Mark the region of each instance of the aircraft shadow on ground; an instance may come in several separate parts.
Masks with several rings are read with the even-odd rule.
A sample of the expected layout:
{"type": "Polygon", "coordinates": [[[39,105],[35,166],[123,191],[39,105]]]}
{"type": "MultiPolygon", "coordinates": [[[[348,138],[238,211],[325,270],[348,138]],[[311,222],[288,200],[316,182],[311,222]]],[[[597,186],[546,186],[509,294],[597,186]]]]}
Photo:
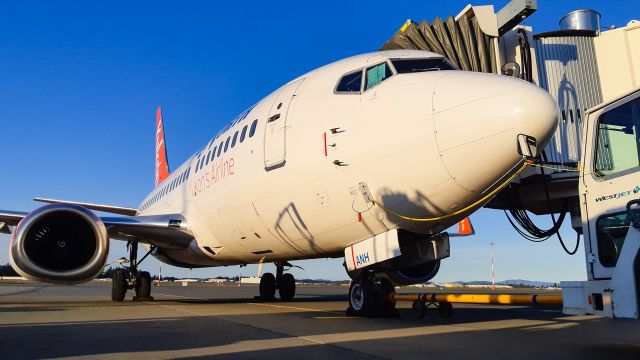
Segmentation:
{"type": "MultiPolygon", "coordinates": [[[[572,321],[570,317],[563,317],[556,307],[516,307],[507,309],[487,308],[458,308],[451,319],[441,319],[436,313],[427,315],[426,319],[414,318],[409,309],[400,309],[400,318],[368,319],[364,318],[327,320],[316,320],[317,311],[286,313],[265,313],[258,311],[254,314],[197,316],[164,318],[153,318],[81,323],[20,325],[0,327],[4,358],[43,358],[100,355],[113,357],[176,358],[222,356],[226,358],[299,358],[304,354],[304,359],[325,358],[332,356],[355,358],[371,357],[374,353],[385,358],[385,349],[394,349],[395,357],[412,356],[430,351],[434,354],[461,354],[468,350],[478,354],[491,343],[500,342],[500,351],[492,357],[520,354],[525,345],[529,356],[548,359],[563,358],[567,356],[603,354],[618,359],[637,359],[640,347],[629,343],[629,330],[624,341],[604,341],[615,337],[606,331],[613,326],[604,319],[572,321]],[[544,334],[545,346],[535,345],[544,334]],[[525,325],[518,325],[517,321],[523,321],[525,325]]],[[[627,327],[636,323],[623,323],[612,325],[627,327]]],[[[246,299],[227,299],[226,301],[246,301],[246,299]]]]}

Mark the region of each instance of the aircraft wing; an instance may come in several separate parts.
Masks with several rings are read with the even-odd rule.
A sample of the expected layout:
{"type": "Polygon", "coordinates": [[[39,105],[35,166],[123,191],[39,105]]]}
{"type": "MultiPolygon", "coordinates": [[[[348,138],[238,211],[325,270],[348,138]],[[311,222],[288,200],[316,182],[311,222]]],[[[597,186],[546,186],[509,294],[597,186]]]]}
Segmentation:
{"type": "MultiPolygon", "coordinates": [[[[187,230],[186,220],[181,214],[164,214],[162,215],[140,216],[104,217],[100,217],[107,229],[110,238],[120,240],[134,240],[167,248],[175,248],[179,249],[186,248],[194,237],[187,230]]],[[[24,217],[28,215],[28,212],[21,212],[0,210],[0,232],[10,234],[9,226],[16,226],[24,217]]]]}
{"type": "Polygon", "coordinates": [[[109,234],[110,238],[120,240],[136,240],[141,242],[168,248],[182,249],[187,247],[190,243],[193,237],[187,230],[187,226],[185,218],[179,214],[164,214],[160,215],[121,217],[103,217],[101,218],[105,225],[109,234]]]}
{"type": "Polygon", "coordinates": [[[0,233],[10,234],[9,226],[14,226],[18,224],[28,213],[25,212],[9,211],[0,210],[0,233]]]}
{"type": "Polygon", "coordinates": [[[62,200],[43,198],[34,198],[33,201],[55,204],[53,203],[62,204],[73,204],[82,206],[92,210],[105,212],[118,214],[123,215],[133,216],[137,214],[137,209],[133,208],[100,204],[80,202],[62,200]]]}

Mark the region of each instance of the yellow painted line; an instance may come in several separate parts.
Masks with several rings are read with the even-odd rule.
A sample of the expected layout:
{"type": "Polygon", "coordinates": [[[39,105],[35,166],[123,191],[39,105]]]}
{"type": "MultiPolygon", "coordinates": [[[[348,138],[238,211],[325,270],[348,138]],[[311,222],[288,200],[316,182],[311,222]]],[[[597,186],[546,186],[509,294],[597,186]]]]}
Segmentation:
{"type": "Polygon", "coordinates": [[[344,314],[341,312],[331,311],[318,309],[308,308],[297,307],[281,305],[270,304],[260,303],[250,303],[254,305],[273,307],[278,308],[284,308],[288,309],[297,310],[308,312],[320,312],[327,313],[340,314],[344,314]]]}
{"type": "Polygon", "coordinates": [[[344,315],[346,316],[322,316],[312,317],[312,319],[326,320],[341,319],[360,319],[363,317],[353,316],[348,316],[344,315]]]}
{"type": "Polygon", "coordinates": [[[189,296],[176,295],[168,294],[164,294],[155,292],[151,295],[155,296],[160,295],[160,296],[173,297],[184,298],[198,300],[207,300],[209,299],[189,296]]]}

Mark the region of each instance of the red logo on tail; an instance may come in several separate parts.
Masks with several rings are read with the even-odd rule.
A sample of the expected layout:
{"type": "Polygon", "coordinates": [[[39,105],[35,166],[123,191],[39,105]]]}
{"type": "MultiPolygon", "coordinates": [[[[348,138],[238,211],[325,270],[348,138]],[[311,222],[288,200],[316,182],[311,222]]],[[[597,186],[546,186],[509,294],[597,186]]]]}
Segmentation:
{"type": "Polygon", "coordinates": [[[163,127],[161,107],[158,107],[156,114],[156,145],[155,168],[155,185],[157,186],[164,180],[169,176],[169,169],[166,150],[163,127]]]}
{"type": "Polygon", "coordinates": [[[469,218],[467,217],[458,223],[458,234],[463,236],[467,235],[471,235],[475,234],[475,232],[469,218]]]}

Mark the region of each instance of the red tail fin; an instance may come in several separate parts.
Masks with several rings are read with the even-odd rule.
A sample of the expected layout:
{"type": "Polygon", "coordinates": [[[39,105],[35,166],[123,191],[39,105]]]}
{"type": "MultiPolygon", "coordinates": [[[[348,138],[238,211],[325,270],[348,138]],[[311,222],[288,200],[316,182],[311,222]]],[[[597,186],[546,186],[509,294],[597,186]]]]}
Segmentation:
{"type": "Polygon", "coordinates": [[[158,185],[169,176],[170,172],[169,171],[163,126],[162,118],[162,114],[161,107],[158,107],[156,113],[156,144],[155,167],[155,185],[158,185]]]}
{"type": "Polygon", "coordinates": [[[451,237],[461,237],[473,235],[475,234],[475,231],[469,217],[462,219],[458,224],[458,232],[456,233],[449,233],[450,238],[451,237]]]}
{"type": "Polygon", "coordinates": [[[458,223],[458,233],[463,236],[466,236],[475,234],[475,231],[471,223],[469,218],[467,217],[458,223]]]}

